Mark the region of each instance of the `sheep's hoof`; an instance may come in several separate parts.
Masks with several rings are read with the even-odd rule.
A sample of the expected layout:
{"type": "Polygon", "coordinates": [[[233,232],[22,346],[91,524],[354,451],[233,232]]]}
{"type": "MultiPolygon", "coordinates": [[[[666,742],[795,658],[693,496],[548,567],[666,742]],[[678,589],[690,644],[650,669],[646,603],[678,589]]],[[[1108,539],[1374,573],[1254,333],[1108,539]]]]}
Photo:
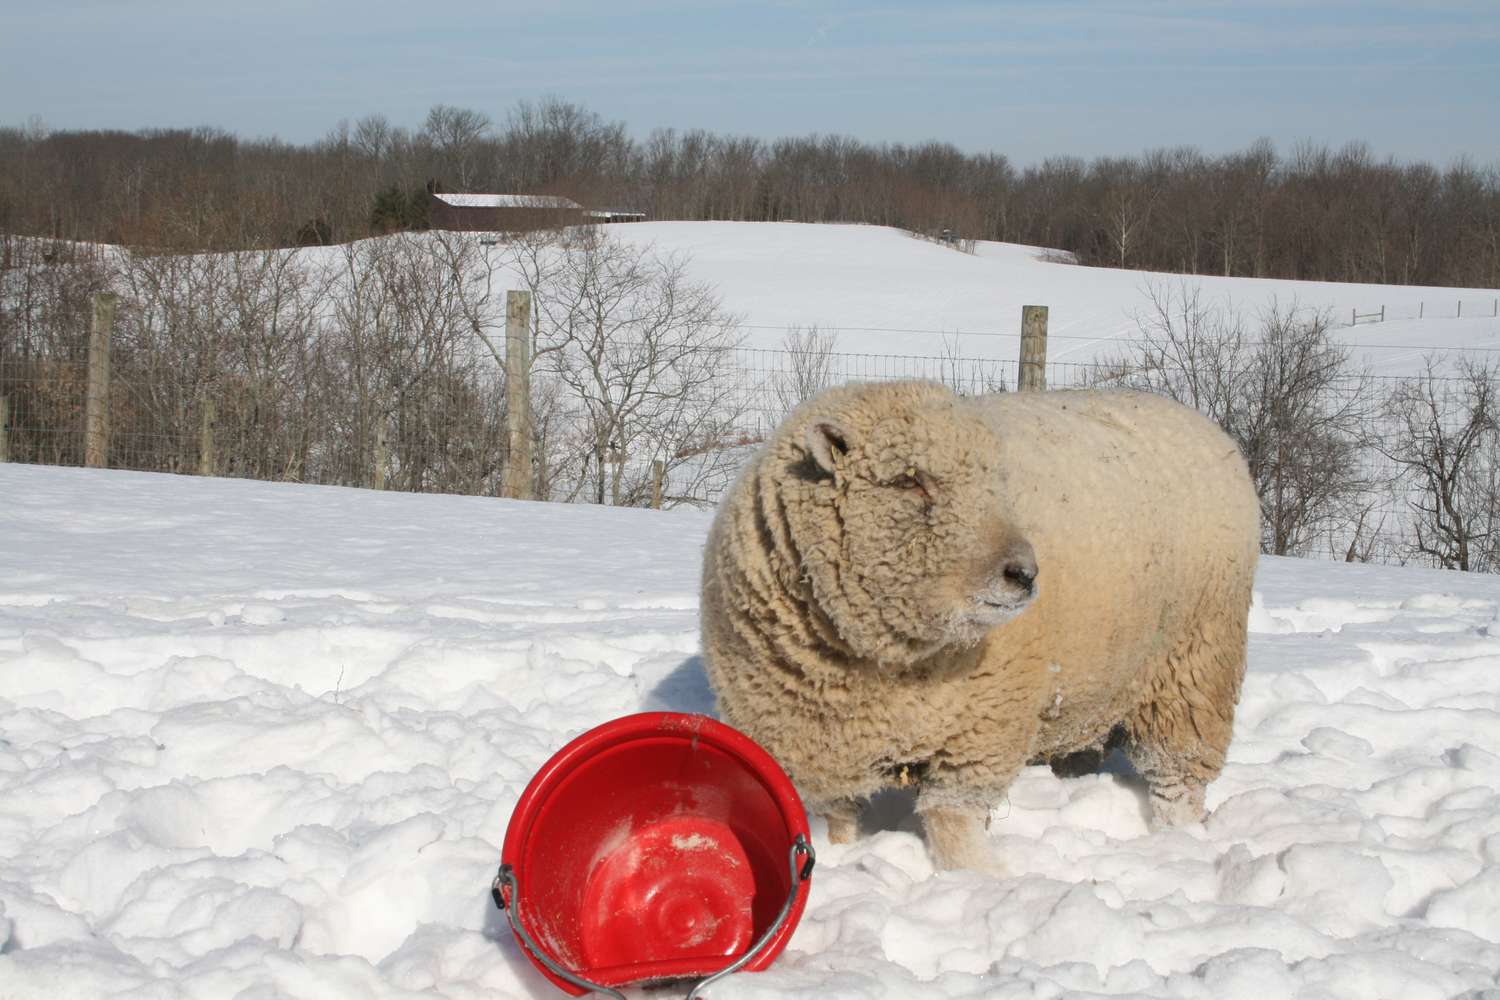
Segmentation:
{"type": "Polygon", "coordinates": [[[1167,796],[1153,791],[1150,797],[1150,827],[1154,832],[1202,822],[1206,816],[1203,789],[1199,788],[1172,788],[1167,796]]]}
{"type": "Polygon", "coordinates": [[[965,869],[1000,877],[1007,875],[1005,867],[996,855],[985,831],[988,809],[953,809],[937,808],[924,811],[922,816],[927,835],[929,851],[936,867],[941,870],[965,869]]]}
{"type": "Polygon", "coordinates": [[[850,807],[831,810],[825,813],[828,828],[828,836],[831,844],[848,844],[854,842],[857,837],[858,829],[858,808],[850,807]]]}
{"type": "Polygon", "coordinates": [[[997,878],[1005,878],[1011,874],[1008,868],[988,845],[954,852],[932,852],[934,867],[940,871],[953,871],[966,870],[997,878]]]}

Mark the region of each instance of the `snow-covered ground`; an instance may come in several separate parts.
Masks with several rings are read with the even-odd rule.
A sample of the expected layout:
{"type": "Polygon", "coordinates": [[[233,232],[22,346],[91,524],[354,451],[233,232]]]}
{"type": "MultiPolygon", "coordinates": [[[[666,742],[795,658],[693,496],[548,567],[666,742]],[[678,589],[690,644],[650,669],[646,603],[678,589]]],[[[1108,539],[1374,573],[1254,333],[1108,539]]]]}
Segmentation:
{"type": "MultiPolygon", "coordinates": [[[[1060,250],[980,240],[972,254],[892,228],[868,225],[743,222],[646,222],[605,226],[610,237],[684,258],[689,278],[710,284],[739,323],[746,349],[781,350],[788,330],[814,327],[837,334],[836,350],[847,354],[926,358],[1017,359],[1022,305],[1049,306],[1049,362],[1084,364],[1115,356],[1139,330],[1138,318],[1150,312],[1150,287],[1197,289],[1204,304],[1242,313],[1253,331],[1257,314],[1273,303],[1327,312],[1361,365],[1377,375],[1410,376],[1430,352],[1475,351],[1482,358],[1500,355],[1500,289],[1306,281],[1176,274],[1076,265],[1060,250]]],[[[491,288],[496,292],[527,287],[519,271],[507,265],[504,247],[483,255],[495,271],[491,288]]],[[[339,271],[347,248],[343,245],[295,250],[307,268],[339,271]]],[[[503,329],[504,296],[497,293],[490,305],[490,325],[503,329]]],[[[120,259],[122,247],[97,247],[107,259],[120,259]]]]}
{"type": "Polygon", "coordinates": [[[1375,374],[1412,375],[1427,351],[1460,348],[1500,349],[1500,318],[1493,317],[1500,291],[1493,290],[1172,275],[1058,263],[1055,253],[1013,244],[981,242],[973,255],[884,227],[787,223],[665,222],[610,226],[610,235],[688,256],[691,276],[714,285],[728,309],[743,319],[747,346],[778,349],[789,327],[814,325],[837,332],[839,352],[946,357],[945,337],[967,357],[1016,359],[1022,305],[1049,306],[1049,361],[1087,363],[1120,350],[1119,340],[1137,335],[1136,317],[1148,309],[1147,285],[1157,281],[1199,288],[1205,301],[1241,310],[1250,318],[1272,302],[1328,311],[1337,324],[1386,308],[1385,323],[1363,322],[1339,333],[1375,374]]]}
{"type": "MultiPolygon", "coordinates": [[[[559,995],[525,962],[487,897],[509,811],[533,770],[574,733],[643,708],[712,709],[696,650],[697,567],[708,516],[39,467],[0,466],[0,998],[542,998],[559,995]]],[[[1151,996],[1225,999],[1497,996],[1500,972],[1500,582],[1494,577],[1267,559],[1260,574],[1247,679],[1228,770],[1211,788],[1206,824],[1150,835],[1138,789],[1127,774],[1063,779],[1029,768],[994,817],[991,834],[1013,875],[935,874],[900,800],[878,802],[880,829],[851,847],[831,847],[815,822],[820,861],[808,909],[787,951],[769,972],[725,981],[714,998],[1151,996]]]]}

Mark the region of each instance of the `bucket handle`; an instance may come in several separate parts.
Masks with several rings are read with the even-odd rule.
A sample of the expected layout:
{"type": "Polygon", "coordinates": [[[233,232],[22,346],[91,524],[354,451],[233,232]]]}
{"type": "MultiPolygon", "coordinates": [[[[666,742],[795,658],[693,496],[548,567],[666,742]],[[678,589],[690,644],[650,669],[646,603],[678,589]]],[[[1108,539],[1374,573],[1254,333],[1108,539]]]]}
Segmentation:
{"type": "MultiPolygon", "coordinates": [[[[802,882],[810,878],[816,859],[815,852],[804,834],[799,833],[791,846],[788,857],[791,889],[775,920],[762,936],[740,957],[722,969],[698,981],[683,1000],[699,1000],[703,990],[713,983],[738,971],[751,961],[782,930],[798,897],[802,882]],[[799,861],[805,854],[806,862],[799,861]]],[[[544,949],[540,948],[520,923],[519,906],[519,881],[512,864],[502,864],[491,886],[492,897],[497,907],[505,913],[512,931],[525,948],[550,971],[565,981],[583,989],[618,1000],[628,1000],[620,991],[584,979],[557,963],[544,949]]]]}

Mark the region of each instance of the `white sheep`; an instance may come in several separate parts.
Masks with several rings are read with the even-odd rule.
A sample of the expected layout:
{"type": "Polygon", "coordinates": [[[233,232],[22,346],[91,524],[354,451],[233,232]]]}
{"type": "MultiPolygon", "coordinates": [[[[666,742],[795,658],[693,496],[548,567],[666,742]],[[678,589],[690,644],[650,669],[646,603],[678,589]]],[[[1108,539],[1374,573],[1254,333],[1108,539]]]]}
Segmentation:
{"type": "Polygon", "coordinates": [[[1259,540],[1259,505],[1236,444],[1207,419],[1176,403],[1146,395],[1082,391],[961,398],[933,382],[848,385],[826,391],[798,408],[749,463],[720,507],[705,551],[701,626],[707,671],[723,717],[766,747],[786,768],[813,809],[827,815],[831,840],[845,843],[856,834],[859,802],[885,786],[917,783],[917,806],[937,865],[998,870],[983,830],[1022,765],[1100,747],[1114,734],[1146,781],[1156,825],[1201,820],[1205,787],[1222,769],[1245,662],[1246,626],[1259,540]]]}

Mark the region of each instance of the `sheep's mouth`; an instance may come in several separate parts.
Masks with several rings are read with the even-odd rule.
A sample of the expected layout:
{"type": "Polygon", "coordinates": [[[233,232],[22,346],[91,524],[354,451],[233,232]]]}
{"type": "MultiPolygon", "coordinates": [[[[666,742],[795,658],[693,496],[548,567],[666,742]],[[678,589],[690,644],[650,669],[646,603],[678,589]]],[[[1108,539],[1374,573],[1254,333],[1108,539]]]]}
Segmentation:
{"type": "Polygon", "coordinates": [[[988,590],[974,595],[950,612],[947,618],[947,641],[959,645],[972,645],[981,642],[992,630],[1013,620],[1028,608],[1035,598],[1035,591],[1028,594],[1009,594],[988,590]]]}
{"type": "Polygon", "coordinates": [[[1011,620],[1027,608],[1036,599],[1034,593],[1013,596],[1007,595],[987,594],[976,596],[973,603],[973,608],[968,617],[978,622],[992,625],[1011,620]]]}

